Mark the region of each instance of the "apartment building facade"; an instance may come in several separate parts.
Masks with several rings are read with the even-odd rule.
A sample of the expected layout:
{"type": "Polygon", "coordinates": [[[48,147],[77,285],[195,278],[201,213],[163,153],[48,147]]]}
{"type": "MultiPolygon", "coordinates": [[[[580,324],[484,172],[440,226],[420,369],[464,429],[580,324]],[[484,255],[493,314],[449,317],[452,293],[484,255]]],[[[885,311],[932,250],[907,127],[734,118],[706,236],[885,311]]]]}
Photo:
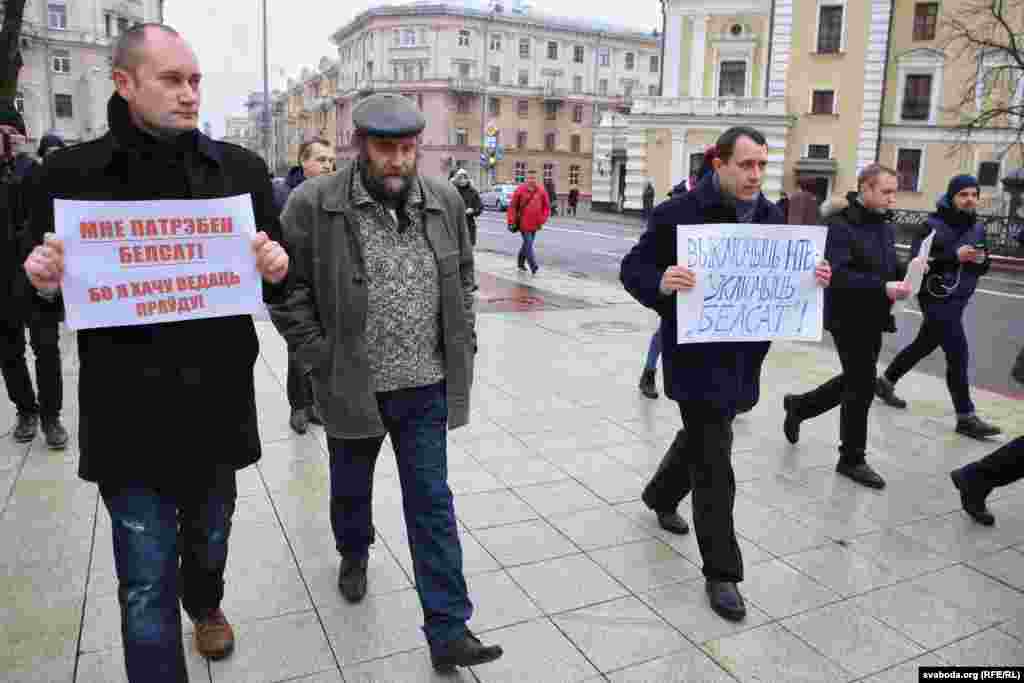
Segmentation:
{"type": "Polygon", "coordinates": [[[351,108],[360,98],[375,92],[395,92],[415,99],[428,121],[422,137],[421,171],[446,176],[453,168],[465,167],[483,187],[495,182],[519,182],[530,168],[554,182],[561,197],[575,186],[586,201],[591,194],[592,130],[600,111],[625,109],[637,94],[657,94],[660,80],[660,39],[656,31],[646,33],[538,13],[519,5],[443,2],[391,6],[368,10],[331,36],[338,50],[335,106],[336,142],[339,159],[353,158],[351,108]]]}
{"type": "Polygon", "coordinates": [[[1022,162],[1010,129],[985,129],[964,142],[956,127],[962,119],[964,86],[981,70],[995,67],[944,49],[944,18],[961,10],[967,0],[920,1],[911,0],[666,0],[664,93],[659,97],[637,97],[628,116],[609,116],[595,132],[594,174],[608,180],[595,185],[595,203],[611,209],[640,209],[643,184],[650,178],[660,195],[691,174],[705,148],[730,125],[753,125],[767,134],[771,163],[764,187],[770,197],[795,190],[798,179],[808,180],[821,198],[854,190],[858,171],[875,160],[899,170],[900,208],[929,210],[953,174],[968,172],[982,180],[982,206],[998,212],[1005,198],[997,180],[1022,162]]]}
{"type": "Polygon", "coordinates": [[[21,37],[21,52],[23,61],[15,103],[25,119],[31,143],[37,142],[42,135],[52,131],[71,143],[94,139],[107,131],[107,102],[113,91],[110,60],[113,42],[122,31],[137,23],[163,20],[163,0],[28,0],[25,6],[21,37]]]}

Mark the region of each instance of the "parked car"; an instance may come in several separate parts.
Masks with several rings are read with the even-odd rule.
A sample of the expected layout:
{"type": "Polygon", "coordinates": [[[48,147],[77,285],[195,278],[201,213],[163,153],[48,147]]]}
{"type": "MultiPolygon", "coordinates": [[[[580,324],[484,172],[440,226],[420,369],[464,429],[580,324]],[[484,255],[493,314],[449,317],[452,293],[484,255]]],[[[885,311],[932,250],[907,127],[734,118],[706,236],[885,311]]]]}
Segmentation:
{"type": "Polygon", "coordinates": [[[513,195],[517,187],[515,184],[501,184],[493,186],[489,191],[481,193],[481,200],[482,204],[485,209],[489,208],[501,211],[507,210],[513,195]]]}

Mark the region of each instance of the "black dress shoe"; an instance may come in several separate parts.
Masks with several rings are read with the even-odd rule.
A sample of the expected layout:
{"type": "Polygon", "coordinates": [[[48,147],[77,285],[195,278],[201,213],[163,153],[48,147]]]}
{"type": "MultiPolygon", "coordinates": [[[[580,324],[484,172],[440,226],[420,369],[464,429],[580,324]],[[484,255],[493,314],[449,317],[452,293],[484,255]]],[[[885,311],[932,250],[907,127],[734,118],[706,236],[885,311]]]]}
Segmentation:
{"type": "Polygon", "coordinates": [[[433,667],[438,673],[451,673],[458,667],[474,666],[494,661],[501,657],[504,651],[499,645],[484,646],[476,636],[467,629],[465,635],[440,647],[437,651],[431,650],[431,659],[433,667]]]}
{"type": "Polygon", "coordinates": [[[13,438],[16,443],[27,443],[34,440],[38,430],[39,418],[37,413],[25,413],[19,412],[17,415],[17,422],[13,432],[13,438]]]}
{"type": "Polygon", "coordinates": [[[881,489],[885,487],[885,482],[880,475],[871,468],[867,463],[851,464],[843,463],[841,460],[836,467],[837,472],[861,484],[870,488],[881,489]]]}
{"type": "Polygon", "coordinates": [[[783,427],[786,438],[792,444],[797,444],[799,440],[801,420],[794,415],[794,408],[793,403],[795,398],[791,393],[784,396],[783,404],[786,414],[783,427]]]}
{"type": "Polygon", "coordinates": [[[348,602],[357,603],[365,597],[367,590],[367,577],[368,557],[353,558],[343,556],[340,565],[338,582],[339,590],[348,602]]]}
{"type": "Polygon", "coordinates": [[[308,429],[309,419],[306,408],[302,408],[292,410],[289,422],[290,427],[296,434],[305,434],[308,429]]]}
{"type": "Polygon", "coordinates": [[[644,369],[639,382],[639,391],[646,397],[652,399],[657,399],[659,395],[656,389],[655,380],[655,371],[652,369],[644,369]]]}
{"type": "Polygon", "coordinates": [[[907,407],[907,402],[903,399],[897,396],[894,392],[894,384],[884,376],[879,376],[876,380],[876,388],[875,393],[883,402],[892,407],[903,409],[907,407]]]}
{"type": "Polygon", "coordinates": [[[960,493],[961,503],[965,512],[976,521],[981,524],[987,526],[993,526],[995,521],[993,514],[987,509],[984,496],[972,495],[969,490],[969,485],[960,470],[953,470],[950,474],[953,483],[960,493]]]}
{"type": "Polygon", "coordinates": [[[323,426],[322,418],[316,405],[308,407],[306,411],[309,423],[314,425],[323,426]]]}
{"type": "Polygon", "coordinates": [[[738,590],[736,583],[732,582],[707,580],[706,589],[712,610],[724,618],[731,621],[740,621],[747,615],[744,601],[738,590]]]}
{"type": "Polygon", "coordinates": [[[982,420],[975,415],[969,417],[958,419],[955,431],[966,436],[977,439],[983,439],[1001,434],[1001,429],[982,420]]]}
{"type": "Polygon", "coordinates": [[[68,433],[62,424],[59,418],[44,418],[42,421],[42,429],[47,446],[52,450],[65,450],[69,437],[68,433]]]}
{"type": "Polygon", "coordinates": [[[665,513],[657,513],[658,522],[661,528],[673,534],[684,535],[690,531],[687,523],[676,511],[665,513]]]}

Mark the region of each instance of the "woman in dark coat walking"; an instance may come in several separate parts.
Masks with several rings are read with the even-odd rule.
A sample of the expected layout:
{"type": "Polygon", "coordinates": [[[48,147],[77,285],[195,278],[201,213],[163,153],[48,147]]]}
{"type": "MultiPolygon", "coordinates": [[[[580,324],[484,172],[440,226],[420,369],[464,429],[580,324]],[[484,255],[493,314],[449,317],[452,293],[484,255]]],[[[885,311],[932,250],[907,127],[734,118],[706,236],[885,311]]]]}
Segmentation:
{"type": "Polygon", "coordinates": [[[461,168],[456,171],[451,180],[458,191],[466,208],[466,217],[471,243],[475,247],[477,239],[477,230],[476,217],[482,213],[483,208],[479,193],[472,185],[468,173],[465,169],[461,168]]]}

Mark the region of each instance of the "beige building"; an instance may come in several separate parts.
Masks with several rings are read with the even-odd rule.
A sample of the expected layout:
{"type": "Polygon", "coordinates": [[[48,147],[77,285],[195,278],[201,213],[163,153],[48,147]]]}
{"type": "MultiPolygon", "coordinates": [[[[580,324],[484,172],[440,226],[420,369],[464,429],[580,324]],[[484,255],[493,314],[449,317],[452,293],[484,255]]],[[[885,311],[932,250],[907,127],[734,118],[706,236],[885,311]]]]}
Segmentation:
{"type": "Polygon", "coordinates": [[[251,132],[252,124],[248,116],[228,116],[225,120],[225,135],[220,140],[233,144],[248,148],[252,142],[252,136],[251,132]]]}
{"type": "Polygon", "coordinates": [[[957,134],[965,83],[972,83],[976,72],[997,66],[943,52],[944,14],[956,11],[967,0],[946,0],[942,3],[903,0],[666,0],[664,96],[636,98],[628,116],[606,116],[595,133],[595,203],[612,208],[639,209],[646,178],[652,179],[660,196],[691,174],[705,148],[730,125],[752,125],[767,134],[771,164],[764,188],[770,198],[795,189],[798,177],[812,181],[822,198],[855,189],[857,172],[875,160],[899,170],[899,208],[930,209],[952,175],[968,172],[978,175],[983,185],[983,207],[1000,211],[1004,200],[997,180],[1021,163],[1010,129],[983,129],[965,145],[957,134]]]}

